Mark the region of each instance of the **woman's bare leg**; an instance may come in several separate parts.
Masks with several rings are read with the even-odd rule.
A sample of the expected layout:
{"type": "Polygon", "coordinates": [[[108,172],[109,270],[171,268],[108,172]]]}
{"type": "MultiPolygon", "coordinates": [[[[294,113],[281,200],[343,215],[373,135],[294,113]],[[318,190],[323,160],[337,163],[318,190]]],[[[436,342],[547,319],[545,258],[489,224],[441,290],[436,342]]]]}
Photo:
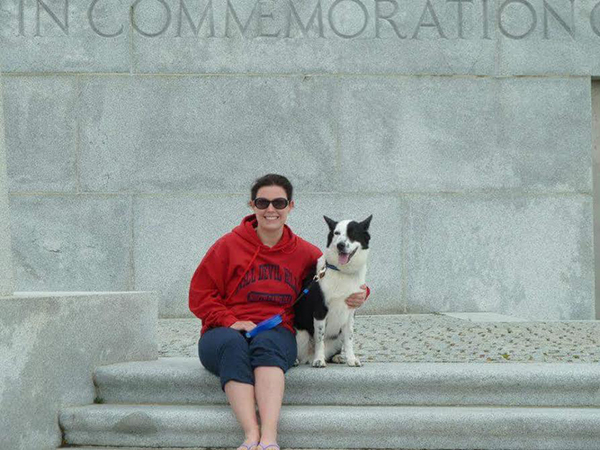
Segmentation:
{"type": "Polygon", "coordinates": [[[256,401],[258,406],[261,424],[260,429],[260,441],[263,446],[277,443],[277,431],[281,406],[284,392],[284,372],[280,367],[260,366],[254,369],[255,381],[255,391],[256,401]]]}
{"type": "MultiPolygon", "coordinates": [[[[238,421],[242,427],[245,435],[245,439],[244,444],[248,445],[259,441],[260,435],[260,431],[256,414],[255,393],[255,389],[253,385],[232,380],[226,383],[224,387],[226,395],[231,406],[238,421]]],[[[246,447],[239,446],[238,450],[245,450],[246,447]]],[[[254,447],[249,447],[250,450],[254,447]]]]}

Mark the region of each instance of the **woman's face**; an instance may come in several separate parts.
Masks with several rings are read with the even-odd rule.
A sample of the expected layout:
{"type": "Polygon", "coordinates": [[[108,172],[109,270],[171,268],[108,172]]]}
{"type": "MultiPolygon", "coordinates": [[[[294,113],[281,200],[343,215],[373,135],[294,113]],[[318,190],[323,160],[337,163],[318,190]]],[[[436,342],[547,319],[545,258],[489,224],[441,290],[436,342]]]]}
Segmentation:
{"type": "MultiPolygon", "coordinates": [[[[294,207],[294,203],[292,200],[285,208],[280,210],[275,208],[271,202],[267,209],[259,209],[255,206],[253,201],[251,201],[250,205],[256,216],[258,222],[257,226],[265,231],[272,232],[282,228],[286,221],[289,213],[294,207]]],[[[280,186],[262,186],[257,192],[256,198],[264,198],[268,200],[273,200],[277,198],[288,198],[285,189],[280,186]]]]}

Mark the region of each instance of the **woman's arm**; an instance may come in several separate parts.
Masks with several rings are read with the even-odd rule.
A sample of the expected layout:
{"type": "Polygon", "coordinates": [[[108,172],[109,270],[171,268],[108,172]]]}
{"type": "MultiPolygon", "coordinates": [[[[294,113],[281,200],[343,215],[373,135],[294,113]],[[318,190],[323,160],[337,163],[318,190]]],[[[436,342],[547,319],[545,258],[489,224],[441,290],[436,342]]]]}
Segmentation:
{"type": "Polygon", "coordinates": [[[361,285],[361,289],[367,292],[362,292],[354,293],[348,297],[345,301],[347,305],[353,308],[361,307],[366,300],[370,294],[370,288],[365,284],[361,285]]]}
{"type": "Polygon", "coordinates": [[[189,308],[192,313],[202,320],[203,324],[209,327],[221,326],[228,327],[238,321],[237,319],[224,304],[224,300],[219,289],[219,285],[224,286],[222,278],[224,263],[217,253],[218,246],[215,244],[208,251],[197,268],[191,280],[189,292],[189,308]]]}

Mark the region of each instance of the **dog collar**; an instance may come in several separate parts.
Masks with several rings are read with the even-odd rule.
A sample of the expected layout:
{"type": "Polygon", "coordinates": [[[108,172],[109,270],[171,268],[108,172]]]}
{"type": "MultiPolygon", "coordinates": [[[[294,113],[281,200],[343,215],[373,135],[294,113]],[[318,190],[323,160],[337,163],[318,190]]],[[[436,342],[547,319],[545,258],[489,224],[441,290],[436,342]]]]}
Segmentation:
{"type": "Polygon", "coordinates": [[[337,267],[325,261],[326,263],[324,267],[317,273],[315,275],[313,278],[314,281],[319,281],[324,276],[327,269],[331,269],[333,270],[340,271],[337,267]]]}
{"type": "Polygon", "coordinates": [[[330,264],[327,261],[326,263],[326,267],[330,269],[337,270],[335,271],[339,271],[341,270],[334,265],[330,264]]]}

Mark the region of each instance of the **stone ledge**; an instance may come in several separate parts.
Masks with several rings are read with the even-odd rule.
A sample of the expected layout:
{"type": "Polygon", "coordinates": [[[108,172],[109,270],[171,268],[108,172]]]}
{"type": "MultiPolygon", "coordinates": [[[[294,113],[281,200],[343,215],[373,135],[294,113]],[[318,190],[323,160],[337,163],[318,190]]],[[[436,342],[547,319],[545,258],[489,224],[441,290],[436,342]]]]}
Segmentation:
{"type": "Polygon", "coordinates": [[[0,297],[0,300],[13,299],[46,298],[50,299],[63,298],[87,296],[95,296],[93,297],[104,296],[137,297],[140,295],[155,295],[157,291],[30,291],[20,291],[18,292],[14,292],[14,295],[6,297],[0,297]]]}
{"type": "MultiPolygon", "coordinates": [[[[597,444],[600,439],[600,410],[591,408],[432,407],[400,406],[396,407],[354,406],[284,406],[281,411],[279,430],[279,444],[285,447],[352,448],[397,448],[478,449],[485,448],[587,450],[597,450],[597,444]]],[[[65,431],[65,442],[76,445],[106,445],[186,447],[220,446],[229,448],[242,442],[243,434],[230,406],[130,405],[94,405],[64,409],[60,415],[60,422],[65,431]]]]}
{"type": "MultiPolygon", "coordinates": [[[[600,407],[598,384],[600,377],[600,365],[592,364],[529,363],[516,364],[422,363],[369,363],[359,368],[330,364],[324,369],[316,369],[307,365],[291,368],[286,375],[286,388],[283,403],[287,405],[438,406],[455,405],[577,407],[600,407]]],[[[168,404],[187,405],[228,404],[225,395],[221,389],[218,378],[203,368],[196,358],[160,358],[155,361],[121,363],[96,368],[94,378],[99,398],[103,404],[168,404]]]]}
{"type": "Polygon", "coordinates": [[[0,409],[3,413],[3,419],[0,423],[0,449],[53,449],[60,445],[61,435],[57,420],[57,412],[66,405],[91,404],[96,396],[92,378],[94,367],[124,361],[157,359],[157,338],[158,296],[156,292],[35,292],[29,293],[19,292],[13,296],[0,298],[0,398],[0,409]]]}

